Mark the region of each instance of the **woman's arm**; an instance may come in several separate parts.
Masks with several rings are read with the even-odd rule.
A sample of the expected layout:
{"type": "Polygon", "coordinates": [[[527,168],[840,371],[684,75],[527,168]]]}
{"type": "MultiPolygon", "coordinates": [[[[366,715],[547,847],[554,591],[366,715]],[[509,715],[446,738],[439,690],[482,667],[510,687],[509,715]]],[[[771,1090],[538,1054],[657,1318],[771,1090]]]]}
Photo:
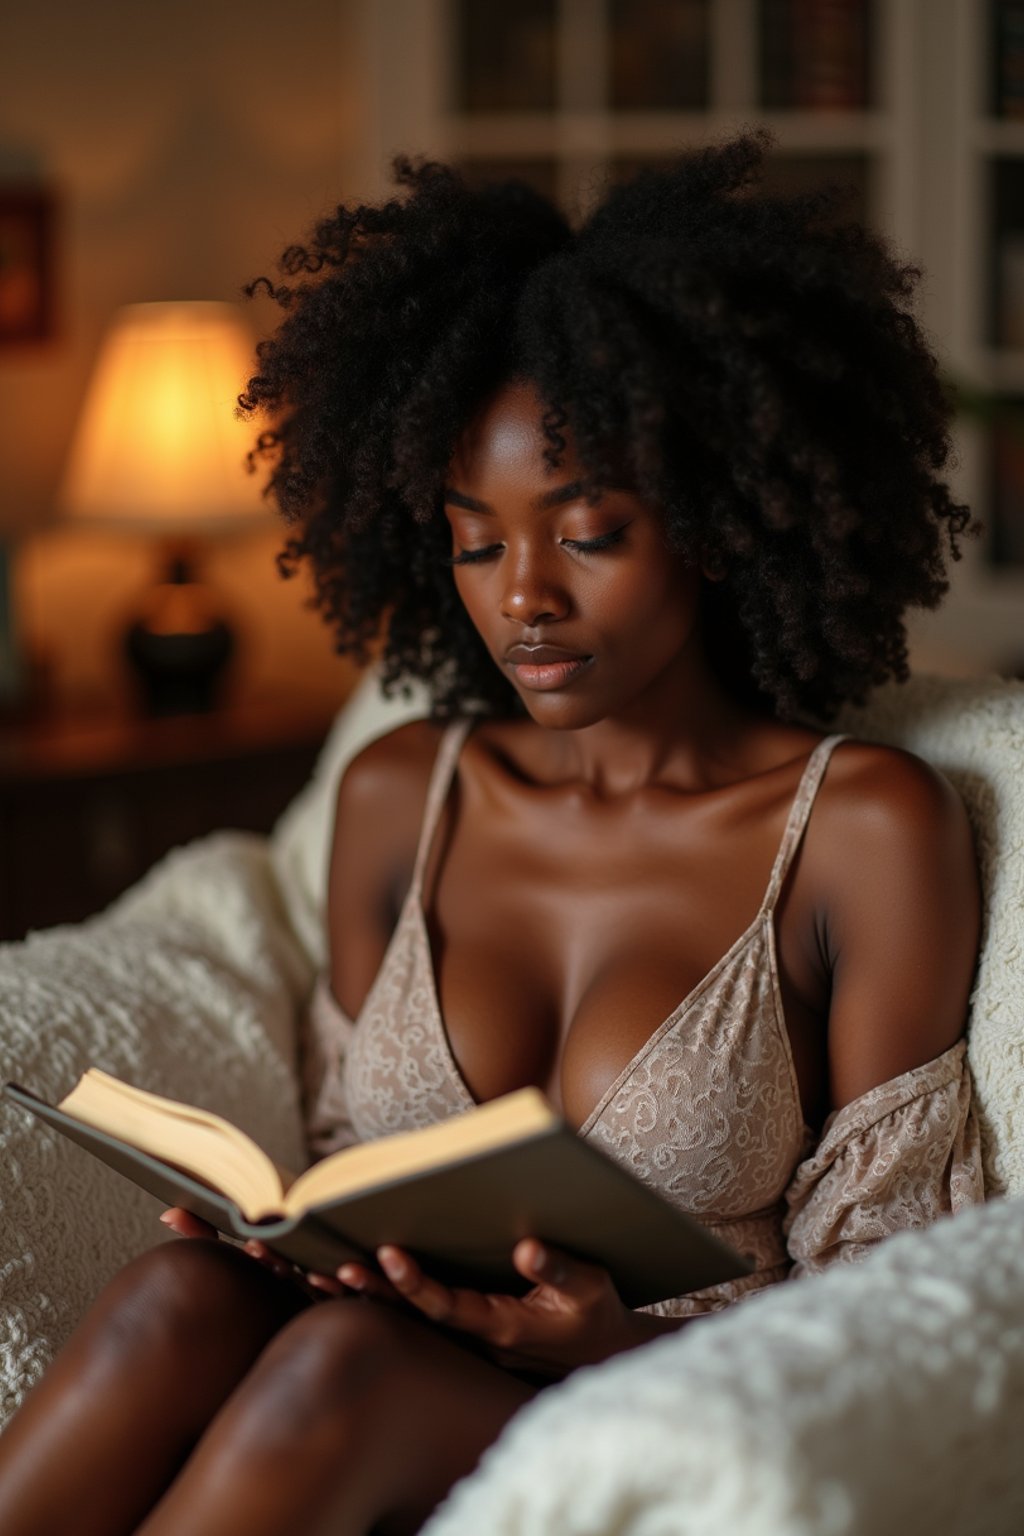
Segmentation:
{"type": "Polygon", "coordinates": [[[889,1235],[918,1228],[984,1199],[984,1178],[964,1035],[979,946],[981,895],[970,826],[960,798],[942,775],[908,753],[857,743],[845,765],[845,779],[833,788],[830,816],[819,827],[813,863],[822,898],[819,937],[830,967],[831,993],[827,1043],[832,1109],[817,1147],[798,1165],[787,1188],[784,1230],[795,1279],[861,1258],[889,1235]]]}
{"type": "Polygon", "coordinates": [[[383,960],[413,866],[431,769],[437,754],[440,728],[423,719],[404,724],[369,743],[350,760],[338,784],[329,864],[326,918],[331,987],[334,997],[350,1018],[355,1019],[383,960]]]}
{"type": "Polygon", "coordinates": [[[903,750],[859,742],[849,752],[841,795],[833,795],[821,851],[830,857],[831,873],[822,907],[820,934],[832,983],[828,1023],[828,1058],[831,1107],[837,1110],[877,1086],[942,1054],[964,1034],[980,939],[981,891],[971,828],[963,802],[947,778],[922,760],[903,750]]]}

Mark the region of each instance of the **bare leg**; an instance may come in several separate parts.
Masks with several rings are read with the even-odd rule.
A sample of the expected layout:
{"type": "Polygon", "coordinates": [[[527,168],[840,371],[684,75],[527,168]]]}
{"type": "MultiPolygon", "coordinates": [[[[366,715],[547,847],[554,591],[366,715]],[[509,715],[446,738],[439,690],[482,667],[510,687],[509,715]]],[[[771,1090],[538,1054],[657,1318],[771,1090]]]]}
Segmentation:
{"type": "Polygon", "coordinates": [[[140,1536],[280,1536],[300,1530],[306,1536],[412,1536],[457,1480],[470,1472],[513,1414],[541,1389],[496,1366],[428,1322],[371,1299],[338,1299],[308,1309],[278,1333],[224,1407],[151,1517],[140,1528],[140,1536]]]}
{"type": "Polygon", "coordinates": [[[177,1473],[211,1419],[276,1331],[310,1305],[301,1292],[226,1243],[193,1240],[159,1247],[131,1262],[109,1283],[57,1359],[0,1436],[0,1528],[6,1536],[48,1536],[52,1532],[74,1531],[77,1536],[116,1536],[133,1531],[177,1473]]]}

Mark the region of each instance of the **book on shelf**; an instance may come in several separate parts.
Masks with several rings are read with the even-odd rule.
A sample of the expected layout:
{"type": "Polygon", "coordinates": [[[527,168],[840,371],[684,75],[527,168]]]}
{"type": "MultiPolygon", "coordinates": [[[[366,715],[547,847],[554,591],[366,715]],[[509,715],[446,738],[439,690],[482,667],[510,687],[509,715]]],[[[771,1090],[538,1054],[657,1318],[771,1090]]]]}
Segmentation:
{"type": "Polygon", "coordinates": [[[14,1082],[4,1083],[4,1094],[170,1206],[183,1207],[234,1239],[256,1238],[308,1270],[332,1274],[347,1259],[376,1265],[375,1250],[383,1242],[405,1247],[431,1275],[449,1284],[520,1295],[531,1289],[510,1258],[517,1240],[531,1235],[607,1268],[627,1306],[638,1307],[747,1274],[749,1262],[574,1130],[535,1087],[519,1089],[430,1126],[345,1147],[296,1175],[278,1167],[250,1137],[219,1115],[151,1093],[92,1067],[56,1106],[14,1082]]]}

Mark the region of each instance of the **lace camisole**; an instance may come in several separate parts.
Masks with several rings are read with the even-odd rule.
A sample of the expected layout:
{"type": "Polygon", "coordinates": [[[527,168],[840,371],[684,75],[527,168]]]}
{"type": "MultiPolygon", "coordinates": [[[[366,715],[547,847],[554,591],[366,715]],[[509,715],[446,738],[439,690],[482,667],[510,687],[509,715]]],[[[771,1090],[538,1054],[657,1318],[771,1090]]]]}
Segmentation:
{"type": "MultiPolygon", "coordinates": [[[[754,1272],[740,1279],[641,1308],[659,1315],[688,1315],[725,1306],[788,1276],[860,1256],[879,1238],[983,1199],[980,1151],[963,1039],[935,1059],[867,1092],[829,1117],[820,1136],[804,1123],[795,1068],[782,1006],[774,925],[775,907],[832,752],[845,735],[824,736],[809,756],[794,799],[761,905],[751,924],[638,1050],[605,1091],[577,1131],[750,1258],[754,1272]]],[[[445,730],[430,779],[412,880],[378,973],[356,1020],[349,1020],[320,976],[307,1019],[302,1051],[309,1145],[315,1157],[352,1143],[422,1127],[475,1106],[453,1052],[441,1016],[423,901],[423,881],[435,831],[472,720],[462,719],[445,730]]]]}

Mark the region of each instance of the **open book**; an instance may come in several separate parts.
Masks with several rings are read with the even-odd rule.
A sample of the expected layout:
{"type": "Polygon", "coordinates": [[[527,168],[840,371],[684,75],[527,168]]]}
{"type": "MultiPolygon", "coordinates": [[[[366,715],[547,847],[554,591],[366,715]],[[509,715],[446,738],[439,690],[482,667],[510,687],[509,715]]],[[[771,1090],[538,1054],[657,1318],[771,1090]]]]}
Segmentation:
{"type": "Polygon", "coordinates": [[[376,1246],[389,1242],[408,1249],[430,1274],[447,1283],[522,1295],[531,1285],[511,1264],[516,1241],[531,1235],[607,1268],[625,1304],[634,1308],[749,1273],[748,1262],[573,1130],[536,1088],[520,1089],[430,1126],[341,1149],[296,1176],[276,1166],[251,1138],[217,1115],[141,1090],[93,1067],[55,1107],[14,1082],[4,1083],[4,1093],[166,1203],[186,1208],[233,1238],[255,1237],[307,1269],[330,1273],[349,1258],[375,1265],[376,1246]]]}

